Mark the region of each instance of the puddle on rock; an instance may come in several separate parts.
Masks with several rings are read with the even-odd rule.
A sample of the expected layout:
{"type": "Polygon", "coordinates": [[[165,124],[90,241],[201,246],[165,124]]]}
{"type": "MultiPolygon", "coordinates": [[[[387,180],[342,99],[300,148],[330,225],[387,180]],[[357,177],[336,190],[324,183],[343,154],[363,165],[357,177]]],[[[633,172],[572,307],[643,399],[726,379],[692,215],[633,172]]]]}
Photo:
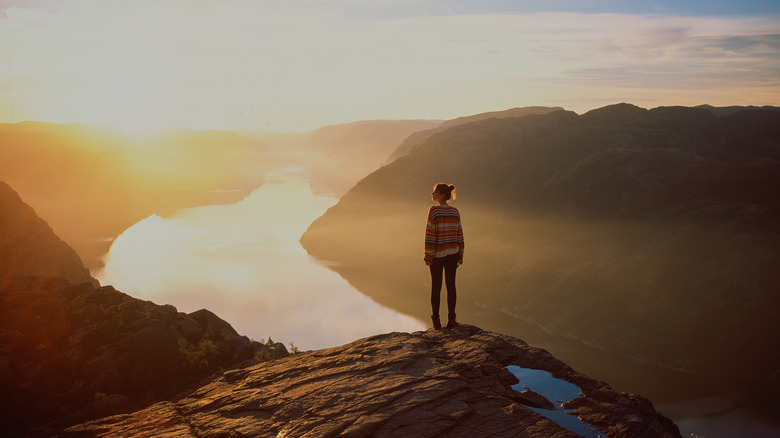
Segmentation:
{"type": "Polygon", "coordinates": [[[572,411],[561,408],[562,404],[580,397],[581,393],[580,387],[567,381],[554,377],[547,371],[524,368],[515,365],[511,365],[506,368],[519,379],[519,383],[512,386],[513,389],[519,392],[529,389],[545,397],[558,408],[551,410],[528,407],[533,411],[539,413],[563,427],[586,438],[608,438],[605,433],[596,431],[588,424],[569,412],[572,411]]]}

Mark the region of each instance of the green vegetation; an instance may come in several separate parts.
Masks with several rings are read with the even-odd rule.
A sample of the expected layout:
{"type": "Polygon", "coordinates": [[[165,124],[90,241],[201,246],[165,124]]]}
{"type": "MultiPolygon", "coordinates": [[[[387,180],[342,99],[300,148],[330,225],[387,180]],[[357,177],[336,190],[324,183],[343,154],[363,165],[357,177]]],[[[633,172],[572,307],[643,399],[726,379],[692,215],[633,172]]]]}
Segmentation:
{"type": "Polygon", "coordinates": [[[208,339],[202,339],[198,342],[192,344],[183,338],[178,339],[179,351],[184,358],[184,363],[189,367],[197,369],[204,369],[208,367],[209,363],[209,358],[216,355],[218,352],[218,346],[212,341],[208,339]]]}

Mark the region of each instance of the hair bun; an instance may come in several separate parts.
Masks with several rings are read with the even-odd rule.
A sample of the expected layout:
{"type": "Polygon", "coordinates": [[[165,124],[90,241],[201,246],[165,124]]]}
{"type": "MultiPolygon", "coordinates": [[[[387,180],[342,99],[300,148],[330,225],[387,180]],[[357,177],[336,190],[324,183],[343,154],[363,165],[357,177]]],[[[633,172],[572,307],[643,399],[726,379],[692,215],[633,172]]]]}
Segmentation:
{"type": "Polygon", "coordinates": [[[455,186],[453,185],[449,185],[449,189],[450,191],[454,191],[455,190],[455,186]]]}

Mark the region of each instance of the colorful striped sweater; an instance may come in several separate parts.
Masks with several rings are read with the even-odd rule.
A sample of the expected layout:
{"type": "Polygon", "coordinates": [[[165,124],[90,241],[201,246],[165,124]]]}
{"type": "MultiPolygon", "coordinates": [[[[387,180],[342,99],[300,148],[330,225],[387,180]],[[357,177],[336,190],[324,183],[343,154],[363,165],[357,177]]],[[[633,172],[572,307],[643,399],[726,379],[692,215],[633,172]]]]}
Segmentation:
{"type": "Polygon", "coordinates": [[[434,205],[429,209],[425,237],[425,254],[424,259],[427,261],[452,254],[464,252],[464,241],[460,215],[458,209],[449,205],[434,205]]]}

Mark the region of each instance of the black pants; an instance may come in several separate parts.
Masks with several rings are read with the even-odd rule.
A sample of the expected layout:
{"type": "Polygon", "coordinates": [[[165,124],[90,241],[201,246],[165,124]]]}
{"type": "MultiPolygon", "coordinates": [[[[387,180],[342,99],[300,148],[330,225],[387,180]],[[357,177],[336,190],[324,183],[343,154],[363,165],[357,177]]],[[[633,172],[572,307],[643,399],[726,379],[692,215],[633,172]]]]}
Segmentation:
{"type": "Polygon", "coordinates": [[[432,316],[438,317],[440,304],[440,296],[442,284],[442,272],[444,276],[447,292],[448,318],[455,319],[455,310],[457,295],[455,281],[457,268],[460,255],[457,253],[442,257],[433,259],[430,268],[432,282],[431,287],[431,298],[432,316]]]}

